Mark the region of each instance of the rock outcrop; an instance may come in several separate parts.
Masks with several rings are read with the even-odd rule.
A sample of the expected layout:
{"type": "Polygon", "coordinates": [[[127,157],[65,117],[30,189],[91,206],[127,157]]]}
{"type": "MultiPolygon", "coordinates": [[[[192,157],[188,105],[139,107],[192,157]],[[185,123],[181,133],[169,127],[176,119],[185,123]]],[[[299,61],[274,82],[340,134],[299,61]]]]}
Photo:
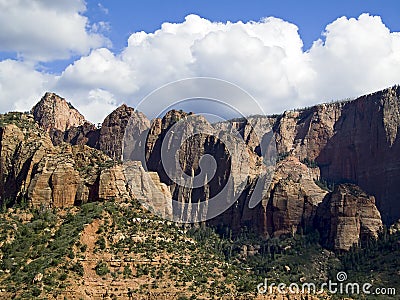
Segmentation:
{"type": "Polygon", "coordinates": [[[25,200],[26,192],[36,165],[45,155],[54,151],[52,143],[47,133],[42,130],[33,120],[33,116],[20,113],[10,113],[0,116],[1,125],[0,128],[0,197],[1,201],[11,205],[16,202],[25,200]]]}
{"type": "Polygon", "coordinates": [[[94,125],[86,121],[83,125],[76,127],[74,126],[65,131],[62,131],[54,129],[50,130],[49,134],[52,140],[53,144],[57,146],[64,142],[73,145],[86,145],[93,148],[98,148],[98,143],[100,134],[100,130],[94,125]]]}
{"type": "Polygon", "coordinates": [[[278,164],[270,189],[269,198],[266,208],[266,218],[267,230],[270,235],[279,236],[280,234],[295,233],[300,229],[307,231],[312,230],[314,217],[318,206],[323,200],[328,191],[321,188],[315,182],[320,176],[318,168],[309,168],[294,157],[290,157],[278,164]]]}
{"type": "Polygon", "coordinates": [[[358,185],[368,193],[375,196],[384,221],[389,224],[400,218],[400,190],[396,187],[400,186],[400,158],[397,154],[400,150],[400,140],[397,135],[400,125],[400,86],[395,86],[384,90],[349,101],[318,105],[307,109],[285,113],[278,118],[275,126],[277,134],[277,145],[279,153],[289,153],[296,156],[301,160],[307,159],[315,163],[320,168],[322,177],[329,182],[350,182],[358,185]]]}
{"type": "Polygon", "coordinates": [[[400,156],[400,140],[398,135],[400,124],[400,87],[396,86],[385,90],[350,101],[317,105],[310,108],[286,112],[280,116],[266,117],[261,116],[210,124],[204,117],[173,110],[151,122],[141,113],[125,105],[120,106],[106,118],[100,129],[89,123],[63,99],[48,92],[33,109],[33,116],[15,113],[2,116],[0,130],[0,183],[1,201],[8,199],[26,199],[35,205],[68,206],[96,200],[116,200],[137,197],[145,203],[155,202],[164,215],[174,215],[176,208],[167,201],[170,197],[182,203],[199,203],[207,201],[220,193],[226,185],[230,187],[224,196],[228,210],[208,222],[214,225],[228,225],[238,234],[245,226],[265,236],[277,236],[318,227],[328,247],[345,250],[367,238],[374,238],[380,225],[380,212],[384,221],[389,224],[400,218],[400,156]],[[166,167],[161,160],[161,152],[168,155],[174,151],[178,154],[166,160],[173,163],[166,167]],[[333,192],[323,188],[322,182],[335,183],[336,187],[333,192]],[[249,205],[257,192],[262,194],[259,203],[249,205]],[[275,169],[271,164],[274,148],[278,162],[275,169]],[[210,173],[203,171],[215,164],[214,172],[210,173]],[[185,185],[178,184],[180,177],[184,178],[185,185]],[[270,174],[269,181],[259,174],[270,174]],[[129,161],[128,165],[121,165],[120,160],[129,161]],[[274,147],[270,148],[272,136],[275,140],[274,147]],[[201,187],[190,188],[190,184],[201,187]]]}
{"type": "Polygon", "coordinates": [[[59,130],[63,132],[74,126],[76,127],[84,124],[86,120],[71,104],[64,99],[57,95],[53,93],[46,93],[42,98],[32,109],[32,113],[34,116],[35,121],[39,124],[39,126],[48,131],[52,129],[59,130]]]}
{"type": "Polygon", "coordinates": [[[373,238],[377,238],[379,232],[383,226],[380,214],[375,205],[375,198],[362,191],[358,186],[350,184],[341,184],[336,186],[333,192],[326,196],[323,202],[318,208],[316,221],[316,225],[321,234],[322,242],[328,247],[337,250],[348,250],[352,247],[373,238]]]}
{"type": "Polygon", "coordinates": [[[129,199],[131,198],[129,191],[127,188],[127,181],[124,173],[125,169],[122,165],[116,165],[112,167],[102,170],[101,169],[99,180],[99,196],[98,196],[100,200],[113,201],[119,201],[129,199]]]}
{"type": "Polygon", "coordinates": [[[134,141],[140,139],[142,132],[146,131],[150,126],[150,122],[142,113],[134,111],[134,109],[126,105],[122,105],[106,117],[102,125],[99,135],[98,149],[99,149],[115,160],[122,160],[125,133],[127,128],[129,129],[126,141],[129,146],[129,141],[136,142],[134,141]]]}
{"type": "Polygon", "coordinates": [[[255,208],[249,208],[249,202],[254,190],[255,181],[251,182],[237,202],[233,205],[223,214],[210,222],[214,225],[221,223],[230,225],[234,233],[239,233],[242,228],[245,227],[258,231],[263,236],[268,237],[284,235],[292,235],[300,230],[304,232],[312,231],[314,220],[318,206],[322,201],[328,192],[318,186],[314,181],[319,178],[319,172],[318,168],[309,168],[294,157],[289,157],[278,163],[270,185],[264,187],[264,189],[268,189],[264,194],[262,201],[255,208]]]}
{"type": "Polygon", "coordinates": [[[27,197],[29,201],[33,206],[64,207],[69,207],[74,205],[77,191],[80,180],[79,172],[76,170],[73,158],[71,146],[66,146],[60,153],[47,155],[42,158],[36,166],[27,193],[27,197]]]}
{"type": "MultiPolygon", "coordinates": [[[[103,201],[110,200],[121,201],[132,198],[131,192],[127,187],[123,166],[115,162],[102,152],[84,145],[72,145],[61,142],[59,146],[54,146],[47,131],[43,129],[34,121],[33,116],[17,113],[10,113],[6,115],[0,115],[0,204],[13,205],[17,202],[27,201],[29,205],[51,207],[67,207],[91,201],[103,201]]],[[[151,176],[156,179],[157,174],[151,176]]],[[[140,175],[135,177],[140,180],[140,175]]]]}
{"type": "Polygon", "coordinates": [[[124,173],[128,187],[133,197],[139,201],[144,207],[160,216],[168,219],[172,219],[172,197],[168,187],[160,181],[158,174],[154,172],[146,172],[139,161],[135,161],[124,163],[124,173]]]}
{"type": "Polygon", "coordinates": [[[400,101],[400,87],[398,86],[366,96],[361,97],[344,105],[341,114],[334,127],[335,134],[321,151],[316,159],[316,161],[320,167],[322,177],[334,182],[351,182],[358,185],[369,194],[374,195],[385,223],[389,224],[400,218],[400,189],[400,178],[399,174],[400,166],[400,140],[397,133],[400,123],[398,116],[400,101]]]}

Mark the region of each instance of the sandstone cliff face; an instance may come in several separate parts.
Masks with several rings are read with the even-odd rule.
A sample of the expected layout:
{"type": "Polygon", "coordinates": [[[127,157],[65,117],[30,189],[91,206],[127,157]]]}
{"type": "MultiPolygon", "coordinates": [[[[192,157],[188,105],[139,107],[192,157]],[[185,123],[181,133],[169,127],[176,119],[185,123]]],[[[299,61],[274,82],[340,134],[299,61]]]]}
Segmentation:
{"type": "Polygon", "coordinates": [[[33,172],[31,181],[28,187],[26,196],[28,201],[34,206],[67,207],[93,201],[115,200],[122,201],[130,197],[125,185],[125,178],[123,174],[123,167],[120,165],[116,165],[105,155],[97,151],[86,146],[72,146],[64,143],[62,146],[55,148],[55,152],[46,155],[37,163],[33,172]]]}
{"type": "MultiPolygon", "coordinates": [[[[278,236],[282,234],[293,234],[298,230],[312,230],[317,209],[328,192],[319,187],[315,182],[322,177],[316,161],[330,144],[333,139],[340,134],[335,127],[341,119],[346,106],[354,102],[320,105],[304,111],[288,112],[276,119],[259,118],[259,123],[264,125],[275,120],[275,127],[277,147],[279,153],[287,153],[288,157],[278,164],[270,186],[265,186],[264,190],[268,189],[262,201],[255,208],[249,208],[249,202],[254,191],[260,169],[260,142],[257,136],[256,126],[252,126],[246,120],[217,124],[212,126],[205,120],[200,118],[192,125],[183,122],[181,128],[178,121],[189,118],[187,114],[176,111],[171,111],[162,119],[154,120],[147,139],[146,150],[147,165],[150,170],[158,172],[163,182],[171,186],[172,194],[179,201],[189,202],[204,201],[209,190],[208,198],[221,191],[221,186],[229,184],[227,180],[233,157],[238,161],[243,162],[233,170],[236,175],[245,173],[249,176],[242,193],[235,203],[224,213],[208,222],[213,225],[224,224],[230,226],[234,232],[238,232],[245,226],[253,229],[266,236],[278,236]],[[205,154],[211,154],[222,167],[216,172],[215,181],[211,181],[205,188],[191,190],[172,183],[161,165],[160,149],[163,142],[169,145],[179,144],[180,148],[179,164],[188,176],[192,173],[196,175],[200,173],[199,162],[201,157],[205,154]],[[190,140],[184,141],[175,133],[168,135],[166,132],[175,125],[174,131],[184,132],[198,128],[200,132],[214,131],[215,135],[221,138],[230,135],[230,128],[239,131],[246,145],[245,152],[237,150],[231,153],[227,152],[226,146],[220,139],[211,137],[206,134],[198,134],[190,140]],[[306,158],[310,166],[302,163],[306,158]]],[[[259,130],[261,136],[268,134],[268,127],[259,130]]],[[[376,236],[376,229],[365,235],[376,236]]],[[[342,238],[343,232],[339,232],[338,237],[342,238]]],[[[339,154],[344,152],[336,150],[339,154]]]]}
{"type": "Polygon", "coordinates": [[[150,122],[142,113],[133,111],[134,109],[125,105],[122,105],[105,118],[101,128],[98,145],[98,148],[113,159],[118,160],[122,160],[125,132],[128,126],[130,131],[127,135],[126,142],[130,145],[129,141],[135,142],[136,139],[140,139],[141,134],[150,127],[150,122]],[[134,124],[129,122],[135,122],[134,124]]]}
{"type": "Polygon", "coordinates": [[[337,186],[333,192],[327,196],[319,207],[317,213],[316,224],[321,234],[322,240],[327,247],[337,250],[348,250],[353,246],[358,244],[371,238],[377,238],[379,232],[383,227],[380,214],[375,205],[375,198],[368,195],[355,185],[349,184],[342,184],[337,186]]]}
{"type": "Polygon", "coordinates": [[[58,146],[54,146],[48,133],[39,127],[30,116],[19,113],[12,113],[0,117],[0,202],[11,206],[17,202],[25,201],[34,206],[59,207],[67,207],[90,201],[107,200],[121,201],[132,198],[130,192],[127,188],[123,165],[118,165],[102,152],[84,145],[72,146],[63,142],[58,146]]]}
{"type": "Polygon", "coordinates": [[[53,147],[49,136],[42,130],[38,126],[33,120],[32,116],[19,113],[8,113],[10,114],[0,116],[0,120],[2,124],[0,127],[0,200],[11,204],[25,199],[25,192],[30,183],[33,170],[36,164],[48,153],[53,152],[53,147]]]}
{"type": "Polygon", "coordinates": [[[163,216],[164,218],[171,219],[173,214],[172,207],[172,196],[167,186],[161,182],[156,172],[146,172],[139,161],[134,161],[132,162],[128,162],[124,164],[124,173],[128,187],[132,197],[138,200],[144,207],[160,216],[163,216]]]}
{"type": "Polygon", "coordinates": [[[223,214],[210,222],[213,226],[221,223],[230,225],[234,233],[238,233],[244,227],[250,228],[257,231],[262,235],[266,237],[285,235],[292,235],[300,230],[311,231],[318,206],[328,192],[317,186],[314,180],[319,178],[319,171],[315,168],[309,168],[294,157],[290,157],[278,163],[270,185],[264,186],[265,193],[261,202],[255,208],[249,208],[249,201],[254,192],[255,181],[251,181],[249,185],[237,202],[233,205],[223,214]]]}
{"type": "Polygon", "coordinates": [[[270,189],[269,198],[266,208],[266,221],[268,233],[276,236],[282,234],[295,233],[301,228],[306,231],[312,230],[314,217],[318,206],[322,201],[328,192],[320,188],[315,182],[320,176],[318,168],[309,168],[294,157],[290,157],[278,164],[270,189]]]}
{"type": "Polygon", "coordinates": [[[65,131],[61,131],[56,129],[51,129],[49,133],[52,140],[53,144],[57,146],[64,142],[73,145],[87,145],[93,148],[98,148],[98,143],[100,134],[100,130],[96,128],[96,126],[86,121],[83,125],[76,127],[74,126],[65,131]]]}
{"type": "MultiPolygon", "coordinates": [[[[192,204],[207,201],[216,197],[230,206],[240,196],[241,192],[251,187],[251,182],[254,182],[263,169],[262,157],[251,150],[259,147],[263,136],[269,133],[259,129],[259,140],[254,138],[256,125],[252,126],[246,123],[241,122],[211,124],[202,116],[185,113],[181,111],[172,110],[166,114],[164,118],[153,120],[146,142],[146,166],[150,170],[158,173],[162,181],[170,186],[174,200],[179,202],[192,204]],[[227,184],[233,188],[226,189],[227,184]],[[252,148],[246,145],[246,143],[250,143],[252,148]],[[197,188],[189,188],[194,185],[197,188]],[[164,156],[162,161],[161,152],[164,156]],[[177,156],[178,161],[174,163],[177,156]]],[[[200,212],[194,208],[189,212],[195,218],[205,214],[199,206],[200,212]]],[[[209,207],[208,217],[214,213],[213,208],[209,207]]],[[[263,122],[258,122],[259,126],[267,128],[263,122]]]]}
{"type": "Polygon", "coordinates": [[[119,201],[128,199],[132,198],[130,196],[129,189],[127,189],[126,178],[124,173],[125,169],[122,165],[117,165],[110,168],[105,169],[101,171],[99,179],[99,199],[103,200],[114,201],[119,201]]]}
{"type": "Polygon", "coordinates": [[[399,174],[400,166],[400,140],[397,133],[400,123],[399,119],[400,87],[398,86],[383,91],[359,98],[342,106],[342,114],[334,126],[335,135],[331,138],[316,158],[317,162],[321,169],[321,175],[328,180],[338,182],[352,182],[358,185],[368,193],[375,196],[384,221],[389,224],[400,218],[400,189],[400,178],[399,174]]]}
{"type": "Polygon", "coordinates": [[[41,159],[33,173],[33,177],[27,191],[27,198],[33,206],[40,206],[42,205],[52,207],[65,207],[74,206],[76,194],[80,180],[79,173],[75,168],[71,146],[66,146],[61,153],[47,155],[41,159]]]}
{"type": "Polygon", "coordinates": [[[52,129],[59,130],[63,132],[74,126],[79,126],[85,123],[85,118],[70,104],[64,99],[53,93],[46,93],[40,101],[33,107],[32,112],[34,116],[35,120],[41,127],[47,131],[49,131],[52,129]]]}
{"type": "Polygon", "coordinates": [[[277,119],[276,128],[277,138],[276,136],[278,151],[281,153],[285,152],[293,154],[301,160],[307,158],[311,160],[315,160],[335,133],[334,126],[341,114],[343,103],[333,103],[331,104],[324,104],[315,106],[309,109],[294,111],[286,111],[281,117],[277,119]]]}
{"type": "Polygon", "coordinates": [[[386,223],[391,223],[400,218],[400,204],[398,200],[400,196],[400,190],[396,187],[400,186],[400,157],[396,154],[400,153],[400,142],[397,134],[400,124],[400,87],[396,86],[373,94],[364,96],[352,101],[318,105],[308,109],[285,112],[282,116],[277,118],[275,128],[278,152],[283,153],[289,153],[297,157],[301,160],[307,159],[316,163],[319,167],[323,178],[331,182],[351,182],[357,184],[367,192],[375,196],[377,200],[377,205],[382,213],[382,217],[386,223]]]}
{"type": "Polygon", "coordinates": [[[368,195],[373,195],[385,221],[389,223],[400,218],[399,186],[400,150],[398,134],[400,123],[400,87],[397,86],[353,101],[318,105],[311,108],[289,112],[277,117],[252,117],[242,120],[212,124],[202,117],[175,110],[170,111],[161,119],[150,121],[142,114],[124,105],[110,114],[99,129],[82,119],[64,100],[49,92],[33,110],[36,122],[25,120],[29,127],[6,123],[1,128],[0,190],[3,198],[26,197],[36,205],[47,203],[54,206],[76,205],[85,201],[123,199],[134,196],[148,202],[153,198],[160,206],[163,214],[174,214],[174,209],[166,199],[171,196],[181,202],[206,201],[219,193],[225,185],[230,185],[230,194],[223,194],[231,207],[208,223],[229,225],[237,233],[246,225],[265,236],[278,236],[282,234],[292,234],[299,229],[307,230],[318,220],[319,224],[328,224],[316,214],[330,203],[339,203],[337,197],[351,198],[351,208],[346,213],[355,225],[351,227],[342,226],[339,210],[330,212],[332,220],[339,220],[334,224],[328,223],[329,233],[322,227],[318,227],[326,236],[325,241],[334,249],[344,249],[366,236],[375,237],[377,230],[376,208],[372,200],[359,201],[354,199],[370,199],[368,195]],[[258,192],[260,174],[270,169],[264,163],[269,152],[268,142],[275,133],[277,154],[280,160],[271,179],[272,183],[263,185],[262,201],[254,207],[248,207],[253,195],[258,192]],[[322,178],[335,183],[353,182],[367,192],[355,192],[356,186],[342,191],[336,190],[329,194],[314,182],[322,178]],[[168,168],[180,167],[189,182],[197,180],[203,183],[210,179],[207,185],[192,189],[175,184],[168,168]],[[178,150],[178,162],[166,169],[161,162],[161,148],[163,143],[170,149],[178,150]],[[215,174],[202,174],[201,162],[202,156],[212,156],[216,162],[215,174]],[[137,162],[128,166],[128,171],[114,162],[123,159],[133,161],[142,161],[144,168],[137,162]],[[363,217],[354,216],[354,207],[363,212],[363,217]],[[71,187],[69,191],[62,190],[66,183],[71,187]],[[239,140],[235,136],[235,132],[239,132],[239,140]],[[345,235],[351,231],[351,238],[345,235]]]}

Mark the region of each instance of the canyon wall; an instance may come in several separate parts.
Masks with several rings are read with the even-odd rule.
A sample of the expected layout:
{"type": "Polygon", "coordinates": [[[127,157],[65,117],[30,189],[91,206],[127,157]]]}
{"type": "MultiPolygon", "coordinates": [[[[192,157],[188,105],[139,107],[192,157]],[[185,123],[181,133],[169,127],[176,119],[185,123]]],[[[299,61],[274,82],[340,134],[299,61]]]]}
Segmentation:
{"type": "Polygon", "coordinates": [[[400,155],[398,132],[400,124],[400,87],[396,86],[352,101],[330,103],[284,113],[273,117],[253,117],[211,124],[204,117],[173,110],[161,118],[150,121],[143,114],[123,105],[110,114],[99,128],[87,121],[64,99],[48,92],[33,109],[33,115],[10,113],[1,117],[0,136],[0,186],[1,202],[9,204],[24,200],[34,205],[65,206],[76,205],[88,201],[128,199],[134,197],[148,200],[153,197],[159,205],[166,203],[164,214],[173,214],[173,208],[166,199],[171,197],[181,202],[204,202],[221,192],[225,185],[231,185],[232,195],[226,194],[229,208],[222,214],[208,221],[213,226],[228,226],[237,234],[246,227],[258,232],[265,237],[319,229],[324,243],[328,247],[347,250],[351,245],[369,237],[375,237],[382,226],[381,219],[389,225],[400,218],[400,155]],[[163,144],[179,149],[178,162],[184,173],[194,178],[200,174],[201,180],[209,183],[201,187],[189,189],[174,182],[161,162],[161,148],[163,144]],[[267,152],[265,148],[273,135],[275,139],[276,153],[276,166],[270,181],[262,186],[262,197],[255,207],[248,207],[253,195],[258,192],[267,152]],[[216,163],[215,175],[202,174],[201,160],[204,155],[212,156],[216,163]],[[121,163],[122,158],[143,163],[130,165],[130,172],[143,188],[127,184],[126,171],[121,163]],[[232,133],[237,131],[245,146],[239,146],[232,133]],[[188,140],[181,134],[198,130],[188,140]],[[350,237],[345,236],[350,231],[350,237]]]}

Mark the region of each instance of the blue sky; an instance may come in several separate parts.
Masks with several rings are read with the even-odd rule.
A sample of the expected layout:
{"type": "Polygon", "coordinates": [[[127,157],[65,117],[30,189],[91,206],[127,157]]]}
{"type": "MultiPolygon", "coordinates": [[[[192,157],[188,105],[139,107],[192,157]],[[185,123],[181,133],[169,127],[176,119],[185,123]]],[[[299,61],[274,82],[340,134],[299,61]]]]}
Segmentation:
{"type": "Polygon", "coordinates": [[[160,0],[138,1],[121,1],[105,0],[100,2],[89,0],[88,5],[89,9],[87,14],[97,21],[106,20],[112,24],[110,35],[116,49],[120,49],[126,45],[126,41],[130,34],[137,31],[153,32],[158,29],[163,22],[182,22],[185,16],[191,14],[197,14],[210,20],[223,22],[230,21],[257,21],[265,17],[272,16],[281,18],[297,25],[301,36],[307,49],[311,46],[313,41],[319,38],[326,25],[341,16],[356,17],[363,13],[381,16],[386,25],[394,31],[400,31],[400,2],[395,0],[388,1],[354,0],[350,1],[346,0],[331,1],[309,0],[304,1],[292,0],[273,1],[267,0],[234,1],[228,0],[222,0],[214,1],[210,0],[166,1],[160,0]],[[100,3],[109,10],[107,15],[98,7],[100,3]]]}
{"type": "MultiPolygon", "coordinates": [[[[331,100],[357,96],[400,83],[400,1],[394,1],[262,1],[211,1],[207,0],[169,1],[61,0],[5,0],[0,3],[0,112],[11,110],[29,110],[45,91],[53,91],[68,99],[91,121],[97,122],[123,102],[135,106],[146,95],[164,84],[189,77],[214,77],[234,83],[249,92],[256,98],[268,114],[331,100]]],[[[239,109],[247,104],[234,103],[239,109]]],[[[155,105],[163,106],[162,100],[155,105]]]]}

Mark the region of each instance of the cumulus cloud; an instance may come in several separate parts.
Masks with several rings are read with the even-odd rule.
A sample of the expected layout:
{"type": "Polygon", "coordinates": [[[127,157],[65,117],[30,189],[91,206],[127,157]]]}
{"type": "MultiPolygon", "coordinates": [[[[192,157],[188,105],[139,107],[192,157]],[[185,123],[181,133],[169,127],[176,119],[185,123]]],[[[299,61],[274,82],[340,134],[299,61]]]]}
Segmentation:
{"type": "Polygon", "coordinates": [[[61,89],[82,89],[84,90],[99,89],[107,90],[115,94],[132,94],[137,91],[139,87],[135,83],[135,79],[136,70],[132,68],[122,60],[117,57],[109,50],[105,48],[93,50],[90,55],[79,59],[65,69],[60,78],[57,86],[61,89]]]}
{"type": "Polygon", "coordinates": [[[390,31],[383,23],[379,16],[371,16],[363,13],[358,19],[342,17],[327,26],[324,35],[324,40],[319,40],[315,42],[310,50],[306,55],[316,75],[314,80],[309,88],[314,94],[313,99],[330,99],[349,97],[372,92],[396,84],[400,84],[400,33],[390,31]]]}
{"type": "MultiPolygon", "coordinates": [[[[197,76],[218,78],[232,82],[246,90],[256,98],[267,113],[274,113],[289,109],[310,105],[329,100],[356,96],[400,83],[400,33],[392,32],[385,26],[380,17],[363,14],[358,19],[342,17],[336,20],[326,27],[322,37],[314,43],[310,49],[305,52],[297,26],[283,20],[271,17],[257,22],[216,23],[194,15],[188,15],[183,23],[164,23],[159,30],[151,33],[137,32],[129,37],[127,47],[120,53],[115,53],[105,47],[92,50],[89,54],[78,59],[70,65],[58,76],[53,76],[30,69],[31,76],[38,79],[38,86],[48,87],[72,101],[75,106],[85,112],[92,121],[98,122],[117,105],[124,102],[134,106],[145,96],[157,88],[172,81],[197,76]],[[49,86],[49,77],[53,78],[49,86]]],[[[244,102],[237,101],[233,104],[246,112],[249,108],[244,102]]],[[[163,98],[155,106],[163,107],[163,98]]],[[[179,97],[179,94],[172,94],[168,97],[179,97]]]]}
{"type": "MultiPolygon", "coordinates": [[[[39,61],[50,61],[54,59],[65,59],[75,55],[87,54],[92,49],[107,45],[111,43],[102,35],[97,32],[91,32],[86,29],[90,26],[88,18],[81,14],[86,10],[85,2],[81,0],[0,0],[0,51],[4,51],[15,52],[24,59],[39,61]]],[[[97,29],[104,26],[104,24],[100,24],[93,27],[97,29]]]]}
{"type": "Polygon", "coordinates": [[[12,110],[27,111],[39,100],[46,90],[51,90],[55,82],[55,78],[51,75],[46,74],[36,71],[33,65],[26,63],[13,60],[5,60],[0,62],[0,111],[5,112],[12,110]]]}
{"type": "MultiPolygon", "coordinates": [[[[62,75],[59,82],[59,87],[78,86],[93,89],[98,87],[112,92],[117,98],[121,98],[134,106],[147,94],[166,83],[184,78],[200,76],[220,78],[234,83],[248,91],[265,104],[264,108],[268,111],[279,111],[285,108],[284,102],[298,97],[297,85],[311,77],[312,73],[308,68],[303,57],[302,42],[298,34],[298,28],[294,25],[276,18],[267,18],[259,22],[215,23],[195,15],[188,15],[183,23],[164,23],[159,30],[153,33],[138,32],[131,35],[128,40],[128,45],[120,54],[116,55],[106,49],[95,50],[88,56],[81,59],[68,67],[62,75]]],[[[245,103],[235,103],[239,109],[247,108],[245,103]]]]}
{"type": "MultiPolygon", "coordinates": [[[[81,98],[85,98],[88,99],[84,102],[79,104],[79,111],[88,119],[97,121],[98,123],[102,122],[108,114],[112,111],[117,108],[117,100],[115,99],[113,94],[105,90],[99,89],[94,89],[89,91],[86,95],[81,95],[81,98]]],[[[71,95],[72,97],[75,95],[71,95]]]]}

